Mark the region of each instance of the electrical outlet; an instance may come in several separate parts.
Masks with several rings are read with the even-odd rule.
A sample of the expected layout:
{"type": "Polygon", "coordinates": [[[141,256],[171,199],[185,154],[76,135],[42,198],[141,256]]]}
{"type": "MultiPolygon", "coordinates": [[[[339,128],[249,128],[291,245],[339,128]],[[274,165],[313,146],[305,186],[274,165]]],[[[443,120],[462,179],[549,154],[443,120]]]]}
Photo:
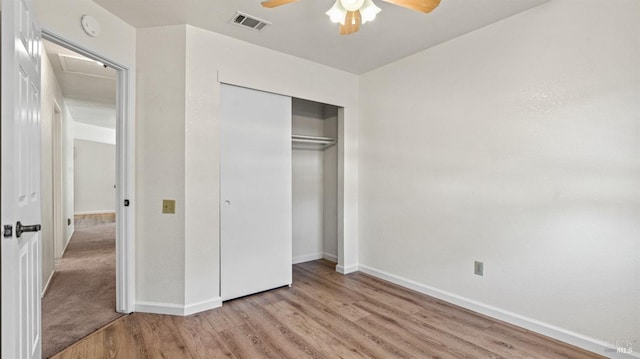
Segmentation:
{"type": "Polygon", "coordinates": [[[484,271],[484,267],[483,262],[478,261],[474,261],[474,274],[476,275],[483,276],[484,271]]]}
{"type": "Polygon", "coordinates": [[[175,200],[163,200],[162,213],[175,214],[175,200]]]}

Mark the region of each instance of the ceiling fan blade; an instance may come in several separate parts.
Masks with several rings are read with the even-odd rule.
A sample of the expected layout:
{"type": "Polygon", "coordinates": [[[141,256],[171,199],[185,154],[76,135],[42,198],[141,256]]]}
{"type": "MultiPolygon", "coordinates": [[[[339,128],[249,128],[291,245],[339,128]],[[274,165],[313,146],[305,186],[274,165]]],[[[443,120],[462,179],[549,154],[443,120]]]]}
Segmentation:
{"type": "Polygon", "coordinates": [[[435,9],[440,3],[440,0],[383,0],[383,1],[403,7],[421,12],[428,13],[435,9]]]}
{"type": "Polygon", "coordinates": [[[357,32],[359,30],[361,23],[361,15],[359,10],[354,11],[348,11],[345,20],[345,25],[340,25],[339,30],[340,35],[346,35],[357,32]]]}
{"type": "Polygon", "coordinates": [[[297,1],[298,0],[267,0],[267,1],[260,2],[262,6],[268,8],[272,8],[276,7],[290,3],[297,1]]]}

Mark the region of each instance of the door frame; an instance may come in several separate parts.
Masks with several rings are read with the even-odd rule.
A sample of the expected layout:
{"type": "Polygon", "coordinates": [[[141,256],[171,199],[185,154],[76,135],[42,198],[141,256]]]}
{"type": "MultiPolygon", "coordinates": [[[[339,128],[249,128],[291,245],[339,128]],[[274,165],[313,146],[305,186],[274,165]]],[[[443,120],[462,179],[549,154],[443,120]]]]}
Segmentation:
{"type": "Polygon", "coordinates": [[[135,192],[135,170],[134,101],[134,73],[132,69],[57,34],[46,28],[42,28],[42,38],[73,51],[88,58],[102,63],[117,71],[116,100],[116,230],[116,311],[122,313],[130,313],[134,311],[135,299],[135,192]],[[125,200],[130,204],[125,206],[125,200]]]}

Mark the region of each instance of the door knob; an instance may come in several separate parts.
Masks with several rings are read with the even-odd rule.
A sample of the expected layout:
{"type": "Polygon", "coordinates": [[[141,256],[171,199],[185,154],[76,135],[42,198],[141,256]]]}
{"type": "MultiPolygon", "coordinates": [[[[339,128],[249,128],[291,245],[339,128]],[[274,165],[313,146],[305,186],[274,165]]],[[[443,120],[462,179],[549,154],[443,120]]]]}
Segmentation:
{"type": "Polygon", "coordinates": [[[231,203],[229,200],[225,200],[224,202],[224,206],[227,207],[229,207],[231,203]]]}
{"type": "Polygon", "coordinates": [[[16,237],[21,237],[22,233],[27,232],[37,232],[41,230],[41,226],[40,224],[30,225],[22,225],[20,221],[19,220],[16,224],[16,237]]]}

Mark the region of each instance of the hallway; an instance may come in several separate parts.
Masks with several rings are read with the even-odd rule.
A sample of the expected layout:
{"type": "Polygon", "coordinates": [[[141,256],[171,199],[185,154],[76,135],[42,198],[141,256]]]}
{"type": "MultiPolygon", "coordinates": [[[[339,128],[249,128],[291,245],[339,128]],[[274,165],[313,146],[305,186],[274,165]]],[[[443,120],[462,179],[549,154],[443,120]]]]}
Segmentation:
{"type": "Polygon", "coordinates": [[[76,220],[76,230],[63,257],[56,261],[56,273],[42,301],[43,358],[48,358],[84,337],[121,316],[115,309],[116,305],[115,276],[115,222],[104,223],[104,218],[93,221],[85,222],[76,220]]]}

